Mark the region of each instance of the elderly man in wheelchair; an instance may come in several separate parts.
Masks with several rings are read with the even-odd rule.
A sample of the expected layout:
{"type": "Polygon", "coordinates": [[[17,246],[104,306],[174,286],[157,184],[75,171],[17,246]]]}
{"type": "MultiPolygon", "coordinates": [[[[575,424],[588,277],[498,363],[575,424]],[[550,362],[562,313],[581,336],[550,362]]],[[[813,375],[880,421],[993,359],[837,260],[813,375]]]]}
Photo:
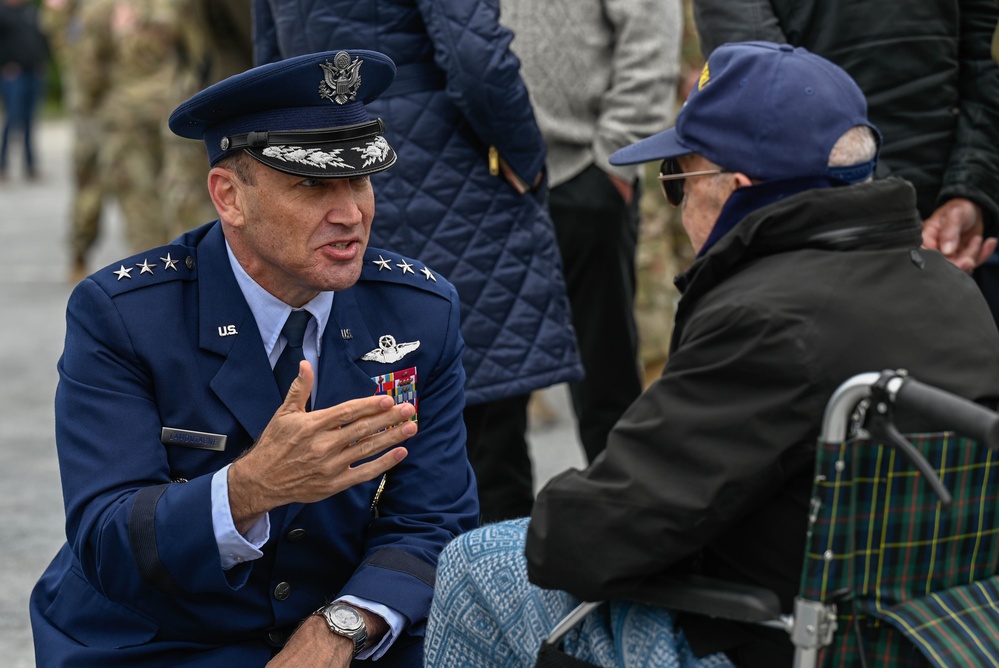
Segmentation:
{"type": "Polygon", "coordinates": [[[673,128],[616,152],[616,164],[662,161],[660,179],[667,199],[679,208],[698,257],[677,282],[681,291],[669,361],[661,377],[636,401],[611,432],[605,452],[586,469],[565,471],[541,490],[530,518],[489,525],[455,539],[442,554],[425,646],[426,666],[714,666],[767,667],[787,665],[891,666],[999,664],[999,475],[989,447],[998,438],[994,410],[999,394],[999,334],[973,281],[949,261],[963,255],[982,260],[993,249],[981,222],[972,230],[948,230],[958,246],[951,257],[921,247],[921,225],[911,184],[896,178],[873,179],[881,136],[867,120],[864,95],[841,68],[800,48],[759,42],[726,45],[713,52],[673,128]]]}

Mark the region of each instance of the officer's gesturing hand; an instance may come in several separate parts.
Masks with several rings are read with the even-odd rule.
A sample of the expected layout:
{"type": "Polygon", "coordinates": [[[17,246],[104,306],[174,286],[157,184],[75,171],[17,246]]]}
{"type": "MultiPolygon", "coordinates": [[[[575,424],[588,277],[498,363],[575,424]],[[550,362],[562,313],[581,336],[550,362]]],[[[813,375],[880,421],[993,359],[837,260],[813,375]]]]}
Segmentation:
{"type": "Polygon", "coordinates": [[[408,420],[416,413],[412,404],[396,404],[392,398],[384,395],[353,400],[325,409],[306,412],[304,408],[311,393],[314,377],[310,363],[303,361],[284,401],[253,447],[231,465],[228,474],[229,499],[233,520],[237,530],[243,533],[272,508],[294,502],[309,503],[322,500],[352,486],[378,477],[406,457],[407,449],[394,446],[416,434],[417,424],[408,420]],[[376,459],[359,464],[356,463],[393,448],[376,459]]]}

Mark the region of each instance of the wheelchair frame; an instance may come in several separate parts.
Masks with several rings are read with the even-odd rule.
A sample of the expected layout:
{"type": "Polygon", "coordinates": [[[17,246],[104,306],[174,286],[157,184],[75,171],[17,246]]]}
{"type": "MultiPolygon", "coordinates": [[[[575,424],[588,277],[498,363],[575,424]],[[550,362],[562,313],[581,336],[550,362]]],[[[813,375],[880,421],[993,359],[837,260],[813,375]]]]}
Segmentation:
{"type": "MultiPolygon", "coordinates": [[[[878,436],[901,452],[917,468],[945,505],[950,505],[950,496],[925,458],[898,432],[891,420],[895,406],[916,411],[952,431],[976,440],[995,450],[999,450],[999,415],[971,401],[915,380],[904,370],[861,373],[843,382],[832,395],[826,407],[819,438],[825,442],[843,442],[848,438],[862,438],[871,435],[859,427],[850,433],[851,425],[860,425],[869,413],[880,426],[878,436]]],[[[837,609],[835,604],[795,597],[793,614],[782,614],[776,593],[764,588],[693,575],[669,578],[666,590],[653,601],[643,601],[678,611],[781,629],[788,633],[795,648],[793,667],[798,668],[816,668],[820,650],[831,644],[837,627],[837,609]]],[[[582,602],[554,627],[542,645],[557,646],[565,635],[603,602],[582,602]]]]}

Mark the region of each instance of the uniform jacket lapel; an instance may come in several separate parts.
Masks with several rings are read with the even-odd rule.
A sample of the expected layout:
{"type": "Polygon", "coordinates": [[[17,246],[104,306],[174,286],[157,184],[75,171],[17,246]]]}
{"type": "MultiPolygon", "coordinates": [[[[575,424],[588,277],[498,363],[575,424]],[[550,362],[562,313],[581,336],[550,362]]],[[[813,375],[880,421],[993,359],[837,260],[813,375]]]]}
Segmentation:
{"type": "Polygon", "coordinates": [[[198,248],[200,314],[199,331],[200,347],[226,358],[210,384],[216,394],[255,440],[259,436],[282,401],[260,338],[258,327],[231,270],[220,225],[216,225],[207,235],[198,248]],[[222,334],[230,324],[235,327],[236,334],[222,334]]]}
{"type": "Polygon", "coordinates": [[[364,319],[354,291],[349,289],[335,294],[331,315],[323,337],[319,376],[320,386],[317,395],[317,406],[327,407],[352,399],[374,395],[376,387],[370,375],[358,367],[357,363],[363,355],[377,347],[364,319]]]}

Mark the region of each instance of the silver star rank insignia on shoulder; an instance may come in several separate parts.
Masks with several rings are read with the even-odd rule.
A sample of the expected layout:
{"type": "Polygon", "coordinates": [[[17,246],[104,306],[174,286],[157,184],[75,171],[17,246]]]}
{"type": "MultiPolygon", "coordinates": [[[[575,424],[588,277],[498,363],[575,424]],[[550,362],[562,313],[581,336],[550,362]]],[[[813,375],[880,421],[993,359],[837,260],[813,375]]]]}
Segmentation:
{"type": "Polygon", "coordinates": [[[172,259],[171,255],[169,252],[165,258],[160,258],[165,264],[165,270],[170,269],[177,271],[177,264],[178,260],[172,259]]]}
{"type": "Polygon", "coordinates": [[[361,360],[370,361],[374,361],[382,363],[393,363],[398,361],[410,353],[418,349],[420,345],[420,341],[409,342],[405,343],[397,343],[395,339],[392,335],[384,335],[379,338],[379,348],[371,351],[362,356],[361,360]]]}

